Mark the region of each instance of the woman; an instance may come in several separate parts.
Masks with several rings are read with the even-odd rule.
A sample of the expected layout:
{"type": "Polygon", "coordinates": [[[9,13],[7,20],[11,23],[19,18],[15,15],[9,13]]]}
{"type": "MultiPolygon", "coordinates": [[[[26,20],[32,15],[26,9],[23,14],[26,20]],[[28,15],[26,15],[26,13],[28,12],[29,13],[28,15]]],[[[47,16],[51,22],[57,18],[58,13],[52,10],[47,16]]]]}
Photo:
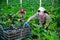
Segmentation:
{"type": "Polygon", "coordinates": [[[48,28],[50,22],[49,22],[45,21],[48,20],[49,21],[50,19],[50,17],[46,11],[46,9],[42,7],[41,6],[38,10],[38,12],[32,16],[26,21],[28,22],[25,22],[26,27],[27,26],[29,21],[36,17],[38,18],[40,26],[41,25],[46,25],[45,28],[48,28]]]}

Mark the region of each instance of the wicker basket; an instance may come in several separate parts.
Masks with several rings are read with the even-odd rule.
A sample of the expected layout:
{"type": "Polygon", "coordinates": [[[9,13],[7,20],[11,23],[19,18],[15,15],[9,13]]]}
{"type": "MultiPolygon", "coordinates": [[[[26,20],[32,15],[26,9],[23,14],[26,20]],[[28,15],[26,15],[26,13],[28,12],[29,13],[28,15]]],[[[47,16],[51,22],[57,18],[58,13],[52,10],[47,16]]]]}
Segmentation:
{"type": "Polygon", "coordinates": [[[31,29],[29,28],[23,28],[19,29],[9,30],[5,29],[4,31],[6,39],[9,40],[13,40],[17,39],[21,40],[22,39],[30,36],[31,37],[30,35],[31,31],[31,29]]]}

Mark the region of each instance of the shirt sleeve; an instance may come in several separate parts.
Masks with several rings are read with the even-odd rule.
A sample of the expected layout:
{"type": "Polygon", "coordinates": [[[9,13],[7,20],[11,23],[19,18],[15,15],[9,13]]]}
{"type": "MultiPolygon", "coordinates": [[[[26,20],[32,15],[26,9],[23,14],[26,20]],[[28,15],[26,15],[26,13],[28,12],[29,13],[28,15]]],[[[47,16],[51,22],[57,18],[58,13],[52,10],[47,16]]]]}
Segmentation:
{"type": "Polygon", "coordinates": [[[50,20],[50,16],[47,14],[46,15],[46,19],[49,20],[50,20]]]}
{"type": "Polygon", "coordinates": [[[33,18],[37,17],[38,13],[36,13],[32,16],[30,17],[33,18]]]}
{"type": "Polygon", "coordinates": [[[47,13],[46,16],[46,27],[48,27],[50,23],[51,18],[50,17],[47,13]]]}
{"type": "Polygon", "coordinates": [[[27,20],[27,22],[28,22],[34,18],[37,17],[38,12],[36,13],[27,20]]]}

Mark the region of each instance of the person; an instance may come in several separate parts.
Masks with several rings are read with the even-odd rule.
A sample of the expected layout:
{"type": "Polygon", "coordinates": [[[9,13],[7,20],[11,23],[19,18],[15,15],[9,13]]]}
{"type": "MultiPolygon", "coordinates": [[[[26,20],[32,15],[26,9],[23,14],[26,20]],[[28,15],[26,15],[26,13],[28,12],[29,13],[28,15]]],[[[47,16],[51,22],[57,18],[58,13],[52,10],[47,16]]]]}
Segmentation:
{"type": "Polygon", "coordinates": [[[49,25],[50,21],[49,23],[50,17],[48,14],[48,13],[44,7],[40,7],[38,10],[38,12],[32,16],[27,20],[28,21],[23,24],[27,26],[30,20],[31,20],[36,17],[38,18],[39,22],[40,25],[43,26],[41,25],[46,25],[45,28],[47,29],[49,25]],[[47,20],[49,21],[46,21],[47,20]]]}
{"type": "Polygon", "coordinates": [[[23,17],[26,13],[26,12],[24,8],[22,8],[16,13],[20,13],[23,17]]]}
{"type": "Polygon", "coordinates": [[[25,9],[23,8],[21,8],[17,13],[21,14],[20,20],[24,20],[24,16],[26,13],[25,9]]]}

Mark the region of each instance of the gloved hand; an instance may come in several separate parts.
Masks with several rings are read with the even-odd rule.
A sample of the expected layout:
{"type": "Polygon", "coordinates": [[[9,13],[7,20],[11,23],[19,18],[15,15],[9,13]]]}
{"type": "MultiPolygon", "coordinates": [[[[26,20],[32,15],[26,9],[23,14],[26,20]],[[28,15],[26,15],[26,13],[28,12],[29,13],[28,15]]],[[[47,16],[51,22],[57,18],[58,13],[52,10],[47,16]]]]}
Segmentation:
{"type": "Polygon", "coordinates": [[[26,22],[25,21],[24,26],[28,26],[28,22],[26,22]]]}

